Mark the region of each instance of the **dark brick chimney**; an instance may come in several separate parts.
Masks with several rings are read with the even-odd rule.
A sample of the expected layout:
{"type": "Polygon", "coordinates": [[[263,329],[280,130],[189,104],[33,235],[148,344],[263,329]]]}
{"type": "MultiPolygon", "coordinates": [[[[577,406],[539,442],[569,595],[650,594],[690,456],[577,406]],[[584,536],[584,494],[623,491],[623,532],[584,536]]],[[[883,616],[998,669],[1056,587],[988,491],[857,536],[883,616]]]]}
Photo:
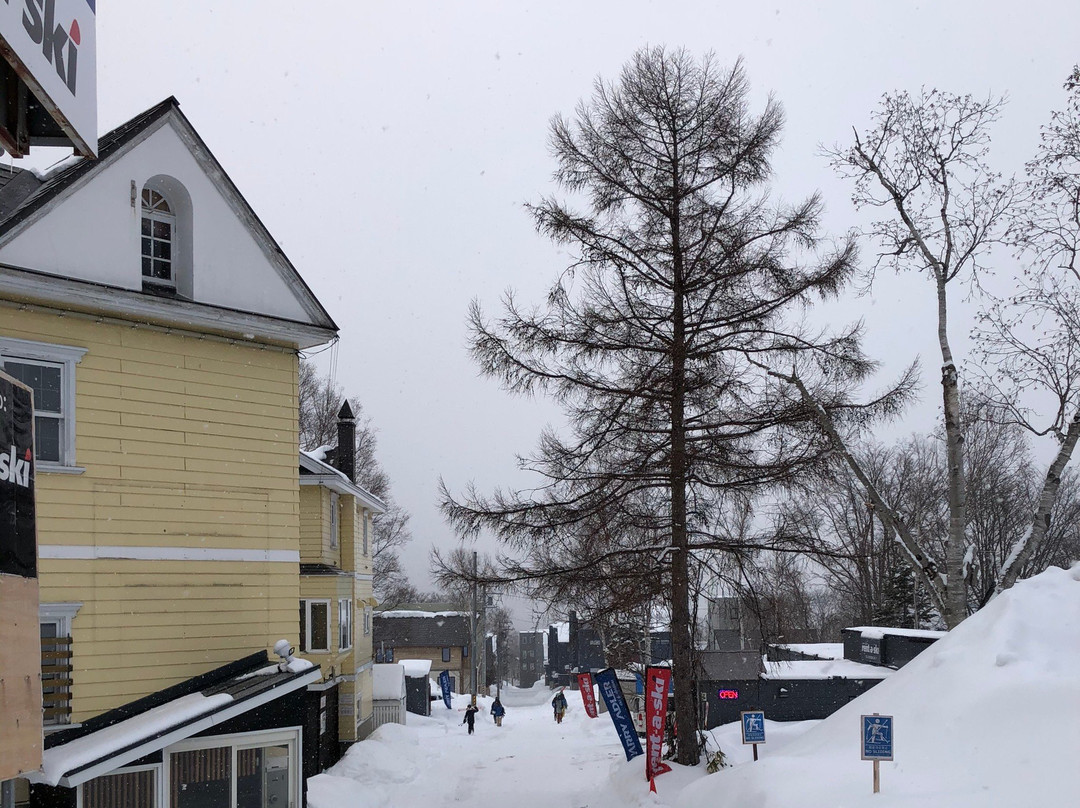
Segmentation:
{"type": "Polygon", "coordinates": [[[352,482],[356,483],[355,450],[355,442],[356,426],[355,417],[348,400],[345,400],[338,414],[337,431],[338,442],[335,453],[336,467],[349,478],[352,482]]]}

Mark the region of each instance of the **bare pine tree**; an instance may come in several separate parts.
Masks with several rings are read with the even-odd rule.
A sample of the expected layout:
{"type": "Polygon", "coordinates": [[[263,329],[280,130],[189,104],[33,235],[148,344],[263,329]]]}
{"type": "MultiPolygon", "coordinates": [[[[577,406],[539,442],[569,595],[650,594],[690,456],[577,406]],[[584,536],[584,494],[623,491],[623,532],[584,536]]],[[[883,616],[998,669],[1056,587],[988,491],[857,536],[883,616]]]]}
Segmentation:
{"type": "MultiPolygon", "coordinates": [[[[614,85],[597,81],[592,99],[579,105],[573,120],[555,118],[550,131],[558,184],[585,205],[584,212],[552,197],[531,208],[540,232],[574,251],[575,261],[554,283],[543,307],[523,309],[509,292],[501,319],[489,322],[475,302],[469,314],[473,354],[482,370],[516,394],[547,393],[563,406],[570,434],[543,433],[536,454],[521,462],[543,482],[536,490],[483,495],[471,488],[460,498],[443,489],[443,513],[464,537],[488,529],[525,558],[518,572],[544,578],[573,575],[607,561],[614,574],[631,567],[664,581],[672,633],[675,713],[680,727],[697,727],[691,594],[698,551],[729,549],[726,537],[716,532],[725,493],[780,485],[817,467],[828,448],[805,401],[765,371],[769,363],[799,364],[819,405],[839,418],[852,417],[848,393],[873,367],[859,353],[856,329],[832,337],[807,331],[794,319],[812,297],[833,295],[852,274],[854,249],[846,243],[817,256],[820,201],[816,196],[790,207],[772,205],[767,198],[768,161],[779,137],[783,112],[772,99],[757,116],[749,111],[747,80],[741,64],[722,70],[709,56],[698,63],[684,52],[649,49],[635,53],[614,85]],[[598,513],[618,515],[598,557],[583,530],[598,513]],[[575,550],[538,559],[535,548],[562,544],[575,550]]],[[[680,733],[676,759],[685,765],[698,762],[700,743],[695,732],[680,733]]],[[[895,402],[895,395],[878,402],[880,410],[895,402]]]]}

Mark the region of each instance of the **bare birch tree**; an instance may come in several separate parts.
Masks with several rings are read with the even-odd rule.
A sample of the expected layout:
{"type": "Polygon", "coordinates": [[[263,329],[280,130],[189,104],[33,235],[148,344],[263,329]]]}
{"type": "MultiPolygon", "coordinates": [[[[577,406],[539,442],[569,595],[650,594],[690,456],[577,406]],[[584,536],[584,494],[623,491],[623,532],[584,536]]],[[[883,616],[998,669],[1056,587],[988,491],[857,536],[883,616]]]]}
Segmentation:
{"type": "MultiPolygon", "coordinates": [[[[954,282],[978,284],[991,247],[1002,238],[1004,218],[1014,197],[1013,185],[991,171],[985,159],[990,140],[990,129],[1004,103],[995,97],[982,100],[932,90],[914,97],[905,92],[885,95],[869,130],[855,133],[853,145],[830,152],[837,172],[854,181],[853,200],[857,207],[882,210],[882,215],[866,232],[883,247],[874,268],[922,274],[930,280],[937,307],[937,338],[941,359],[941,381],[946,443],[949,524],[943,569],[923,575],[950,628],[966,618],[965,559],[969,546],[967,535],[967,494],[962,435],[960,381],[949,328],[949,288],[954,282]]],[[[896,530],[916,568],[925,566],[930,554],[906,528],[900,516],[892,512],[886,530],[896,530]]],[[[890,507],[884,500],[875,504],[881,517],[890,507]]]]}
{"type": "Polygon", "coordinates": [[[1053,114],[1048,125],[1043,126],[1037,156],[1027,164],[1026,203],[1014,218],[1009,235],[1028,265],[1014,295],[993,304],[980,320],[976,334],[998,416],[1038,437],[1050,436],[1058,446],[1042,480],[1026,531],[1009,553],[997,573],[995,590],[999,592],[1011,586],[1039,552],[1050,531],[1055,505],[1067,465],[1071,462],[1080,436],[1080,199],[1080,68],[1075,68],[1064,86],[1069,95],[1064,109],[1053,114]],[[1039,405],[1051,404],[1048,412],[1040,413],[1031,407],[1032,395],[1039,405]]]}

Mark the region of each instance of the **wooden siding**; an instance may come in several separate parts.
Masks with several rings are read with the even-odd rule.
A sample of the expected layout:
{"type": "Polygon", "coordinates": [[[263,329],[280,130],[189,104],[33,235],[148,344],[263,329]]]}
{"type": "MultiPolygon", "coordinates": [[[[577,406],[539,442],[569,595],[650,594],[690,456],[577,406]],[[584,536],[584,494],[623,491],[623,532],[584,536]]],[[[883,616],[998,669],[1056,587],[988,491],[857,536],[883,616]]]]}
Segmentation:
{"type": "Polygon", "coordinates": [[[407,659],[429,660],[431,664],[431,671],[430,678],[437,681],[438,675],[442,670],[448,670],[455,679],[458,693],[471,693],[469,658],[463,658],[461,646],[453,646],[451,650],[449,662],[442,662],[441,648],[417,647],[394,647],[394,662],[399,663],[407,659]]]}
{"type": "MultiPolygon", "coordinates": [[[[332,499],[330,490],[320,485],[305,485],[300,488],[300,540],[301,562],[306,563],[320,563],[342,568],[342,560],[340,539],[342,531],[339,522],[339,543],[337,547],[332,546],[330,512],[332,499]]],[[[346,498],[342,496],[339,500],[339,509],[343,510],[340,501],[346,498]]]]}
{"type": "Polygon", "coordinates": [[[278,638],[298,639],[299,567],[290,561],[77,560],[48,557],[48,546],[107,546],[291,552],[299,551],[299,491],[297,461],[297,357],[289,350],[216,340],[39,311],[3,308],[0,336],[87,348],[76,370],[76,464],[86,469],[80,474],[38,473],[38,542],[46,552],[40,563],[41,601],[84,603],[73,622],[73,720],[79,721],[257,650],[270,648],[278,638]]]}

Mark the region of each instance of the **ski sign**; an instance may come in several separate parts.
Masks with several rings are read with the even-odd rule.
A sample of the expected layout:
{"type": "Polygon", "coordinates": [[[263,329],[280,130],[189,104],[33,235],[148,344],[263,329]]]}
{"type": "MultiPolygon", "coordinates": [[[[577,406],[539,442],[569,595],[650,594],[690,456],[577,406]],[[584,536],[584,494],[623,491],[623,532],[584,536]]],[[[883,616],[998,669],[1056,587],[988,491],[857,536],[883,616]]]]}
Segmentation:
{"type": "Polygon", "coordinates": [[[740,713],[743,744],[764,744],[766,740],[764,720],[764,711],[744,711],[740,713]]]}
{"type": "Polygon", "coordinates": [[[861,715],[862,725],[862,760],[878,760],[893,761],[893,716],[875,715],[861,715]]]}

